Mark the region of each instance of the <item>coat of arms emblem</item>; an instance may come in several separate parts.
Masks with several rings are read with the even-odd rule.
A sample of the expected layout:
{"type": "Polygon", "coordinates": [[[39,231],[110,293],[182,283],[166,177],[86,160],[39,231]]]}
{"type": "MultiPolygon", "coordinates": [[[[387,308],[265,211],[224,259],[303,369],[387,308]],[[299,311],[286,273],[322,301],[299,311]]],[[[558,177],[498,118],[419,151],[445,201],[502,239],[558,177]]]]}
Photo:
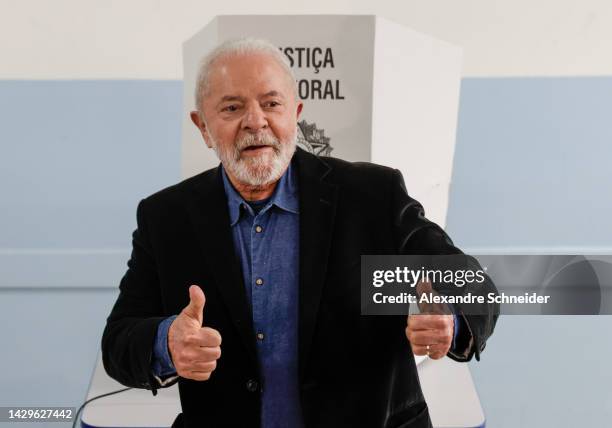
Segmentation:
{"type": "Polygon", "coordinates": [[[329,156],[333,149],[330,143],[330,138],[324,135],[324,130],[316,128],[316,123],[309,123],[304,120],[298,122],[298,129],[297,144],[309,152],[319,156],[329,156]]]}

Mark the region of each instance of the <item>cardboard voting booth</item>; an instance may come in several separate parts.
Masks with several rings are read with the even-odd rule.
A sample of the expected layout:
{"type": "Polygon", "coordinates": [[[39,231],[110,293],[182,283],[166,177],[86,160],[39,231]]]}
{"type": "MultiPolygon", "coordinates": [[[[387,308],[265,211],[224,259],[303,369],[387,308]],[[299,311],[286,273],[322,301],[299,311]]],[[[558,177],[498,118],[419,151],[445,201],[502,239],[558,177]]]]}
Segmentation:
{"type": "Polygon", "coordinates": [[[409,194],[424,204],[427,217],[441,225],[445,224],[454,153],[461,71],[461,49],[445,42],[376,16],[324,15],[276,15],[272,16],[219,16],[206,25],[183,45],[184,77],[184,114],[182,152],[182,176],[186,178],[218,164],[214,151],[207,148],[188,114],[195,106],[194,93],[200,60],[213,48],[225,40],[242,37],[264,38],[275,44],[287,58],[293,68],[304,107],[298,126],[298,145],[304,149],[321,156],[332,156],[351,161],[370,161],[399,169],[403,174],[409,194]]]}

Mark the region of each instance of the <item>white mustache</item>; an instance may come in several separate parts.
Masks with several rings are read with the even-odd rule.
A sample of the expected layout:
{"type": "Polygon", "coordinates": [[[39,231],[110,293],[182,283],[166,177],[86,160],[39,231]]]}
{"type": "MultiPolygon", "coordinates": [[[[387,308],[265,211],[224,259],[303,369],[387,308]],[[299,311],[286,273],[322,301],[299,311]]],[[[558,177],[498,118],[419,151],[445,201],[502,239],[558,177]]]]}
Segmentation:
{"type": "Polygon", "coordinates": [[[246,134],[245,136],[237,140],[236,144],[236,148],[238,152],[240,152],[245,149],[252,146],[258,146],[263,145],[270,146],[275,149],[276,153],[280,148],[280,144],[279,140],[275,137],[271,135],[266,134],[258,135],[250,134],[246,134]]]}

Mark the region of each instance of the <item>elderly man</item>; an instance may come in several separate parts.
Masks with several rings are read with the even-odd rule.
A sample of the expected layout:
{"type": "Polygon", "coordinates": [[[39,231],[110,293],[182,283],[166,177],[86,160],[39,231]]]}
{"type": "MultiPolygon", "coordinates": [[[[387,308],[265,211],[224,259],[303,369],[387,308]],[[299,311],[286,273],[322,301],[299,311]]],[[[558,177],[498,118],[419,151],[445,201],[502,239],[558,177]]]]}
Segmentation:
{"type": "Polygon", "coordinates": [[[303,107],[291,68],[276,47],[262,40],[243,39],[224,43],[203,59],[197,83],[196,108],[190,115],[208,147],[214,149],[222,164],[140,201],[137,211],[137,229],[133,235],[133,252],[102,338],[103,362],[108,374],[125,385],[155,390],[178,382],[182,409],[173,426],[196,427],[430,427],[431,423],[419,384],[413,353],[437,359],[447,355],[463,362],[478,357],[495,325],[496,316],[436,315],[401,317],[360,315],[360,254],[460,254],[439,226],[427,220],[419,203],[408,196],[399,171],[367,163],[351,163],[331,158],[318,158],[296,147],[297,122],[303,107]]]}

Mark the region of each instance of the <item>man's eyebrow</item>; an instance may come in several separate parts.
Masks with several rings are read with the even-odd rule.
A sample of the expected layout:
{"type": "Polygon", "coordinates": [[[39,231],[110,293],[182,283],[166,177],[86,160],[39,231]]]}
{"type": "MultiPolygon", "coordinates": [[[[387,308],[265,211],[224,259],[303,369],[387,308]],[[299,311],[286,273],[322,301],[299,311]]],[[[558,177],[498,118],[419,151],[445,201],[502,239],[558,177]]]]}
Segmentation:
{"type": "Polygon", "coordinates": [[[235,101],[244,101],[244,98],[240,96],[234,95],[224,95],[219,102],[219,104],[224,102],[235,101]]]}
{"type": "Polygon", "coordinates": [[[284,98],[283,94],[275,90],[272,90],[268,92],[260,96],[262,97],[260,98],[279,96],[277,97],[284,98]]]}

